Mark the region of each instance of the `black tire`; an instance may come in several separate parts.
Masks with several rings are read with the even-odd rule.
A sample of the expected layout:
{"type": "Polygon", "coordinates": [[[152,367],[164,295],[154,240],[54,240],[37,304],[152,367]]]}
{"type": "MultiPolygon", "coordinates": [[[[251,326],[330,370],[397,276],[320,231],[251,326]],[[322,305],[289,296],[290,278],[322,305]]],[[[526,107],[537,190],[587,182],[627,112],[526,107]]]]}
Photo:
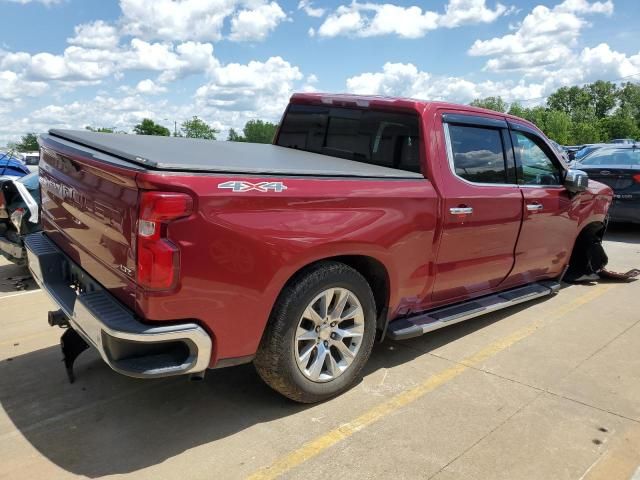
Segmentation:
{"type": "Polygon", "coordinates": [[[375,340],[376,320],[376,309],[373,294],[368,283],[360,273],[345,264],[333,261],[324,261],[314,265],[294,277],[281,292],[274,307],[254,361],[258,374],[269,386],[286,397],[301,403],[311,403],[323,401],[339,394],[351,387],[358,378],[369,357],[375,340]],[[359,350],[350,366],[338,377],[323,383],[315,382],[304,376],[297,364],[295,356],[295,333],[300,319],[305,309],[316,296],[328,288],[347,288],[358,298],[364,313],[364,332],[359,350]]]}

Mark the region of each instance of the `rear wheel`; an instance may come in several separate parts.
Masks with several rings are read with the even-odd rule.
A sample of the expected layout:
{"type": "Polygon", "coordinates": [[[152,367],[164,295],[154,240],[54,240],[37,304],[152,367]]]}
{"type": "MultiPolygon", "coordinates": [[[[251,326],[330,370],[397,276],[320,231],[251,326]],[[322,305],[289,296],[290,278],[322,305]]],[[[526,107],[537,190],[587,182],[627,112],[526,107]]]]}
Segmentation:
{"type": "Polygon", "coordinates": [[[338,262],[321,262],[292,280],[279,297],[254,362],[258,372],[265,382],[280,393],[296,401],[307,403],[321,401],[336,395],[349,388],[359,375],[370,354],[374,342],[376,323],[375,299],[367,282],[355,269],[338,262]]]}

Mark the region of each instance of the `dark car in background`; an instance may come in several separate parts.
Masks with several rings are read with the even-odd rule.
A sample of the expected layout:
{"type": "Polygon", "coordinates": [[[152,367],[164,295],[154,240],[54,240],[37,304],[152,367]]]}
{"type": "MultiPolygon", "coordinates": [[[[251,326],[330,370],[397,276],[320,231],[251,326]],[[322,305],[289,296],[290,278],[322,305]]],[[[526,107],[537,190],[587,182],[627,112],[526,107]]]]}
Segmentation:
{"type": "Polygon", "coordinates": [[[605,143],[595,143],[593,144],[586,144],[581,148],[575,152],[574,157],[575,162],[579,162],[588,155],[594,151],[604,147],[609,147],[613,145],[605,143]]]}
{"type": "Polygon", "coordinates": [[[640,223],[640,144],[610,144],[593,151],[575,164],[574,168],[587,172],[589,178],[610,186],[614,192],[614,200],[609,210],[610,220],[616,222],[623,222],[640,223]]]}
{"type": "Polygon", "coordinates": [[[582,149],[585,145],[571,145],[567,146],[562,147],[566,153],[569,160],[569,161],[573,161],[577,152],[582,149]]]}

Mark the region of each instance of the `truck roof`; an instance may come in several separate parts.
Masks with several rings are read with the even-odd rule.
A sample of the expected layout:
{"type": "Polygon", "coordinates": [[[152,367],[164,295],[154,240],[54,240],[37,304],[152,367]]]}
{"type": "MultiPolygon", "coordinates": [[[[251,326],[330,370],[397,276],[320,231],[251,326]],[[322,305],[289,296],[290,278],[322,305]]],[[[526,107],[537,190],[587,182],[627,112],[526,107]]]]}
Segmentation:
{"type": "Polygon", "coordinates": [[[268,144],[260,144],[173,137],[102,133],[80,130],[68,130],[52,129],[44,137],[62,143],[68,142],[72,144],[110,155],[150,169],[178,171],[202,171],[218,173],[263,174],[386,178],[423,178],[422,174],[354,161],[268,144]]]}
{"type": "Polygon", "coordinates": [[[290,103],[301,104],[321,104],[339,106],[346,106],[366,108],[380,108],[392,110],[416,111],[422,113],[427,110],[442,108],[461,110],[472,113],[499,115],[526,125],[538,131],[538,127],[534,124],[524,119],[509,114],[472,106],[440,101],[431,101],[413,98],[372,95],[340,94],[313,92],[306,92],[304,93],[294,93],[290,99],[290,103]]]}

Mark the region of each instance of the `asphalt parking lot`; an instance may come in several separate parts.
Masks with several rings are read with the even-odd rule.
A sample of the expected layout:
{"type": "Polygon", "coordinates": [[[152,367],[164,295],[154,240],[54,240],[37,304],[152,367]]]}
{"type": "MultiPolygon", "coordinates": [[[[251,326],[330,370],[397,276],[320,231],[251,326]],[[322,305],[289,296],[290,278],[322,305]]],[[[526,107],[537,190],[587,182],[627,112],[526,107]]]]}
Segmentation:
{"type": "MultiPolygon", "coordinates": [[[[294,404],[273,392],[261,382],[251,365],[209,372],[203,382],[192,383],[183,378],[146,381],[131,379],[112,372],[92,350],[83,354],[76,363],[77,383],[68,384],[58,345],[61,330],[48,327],[45,315],[52,305],[19,268],[0,261],[0,478],[22,479],[120,476],[139,479],[333,478],[468,479],[640,479],[640,282],[565,286],[558,295],[463,323],[400,344],[388,341],[376,347],[362,381],[346,394],[323,404],[308,406],[294,404]]],[[[623,271],[640,265],[640,227],[611,227],[606,243],[611,269],[623,271]]]]}

